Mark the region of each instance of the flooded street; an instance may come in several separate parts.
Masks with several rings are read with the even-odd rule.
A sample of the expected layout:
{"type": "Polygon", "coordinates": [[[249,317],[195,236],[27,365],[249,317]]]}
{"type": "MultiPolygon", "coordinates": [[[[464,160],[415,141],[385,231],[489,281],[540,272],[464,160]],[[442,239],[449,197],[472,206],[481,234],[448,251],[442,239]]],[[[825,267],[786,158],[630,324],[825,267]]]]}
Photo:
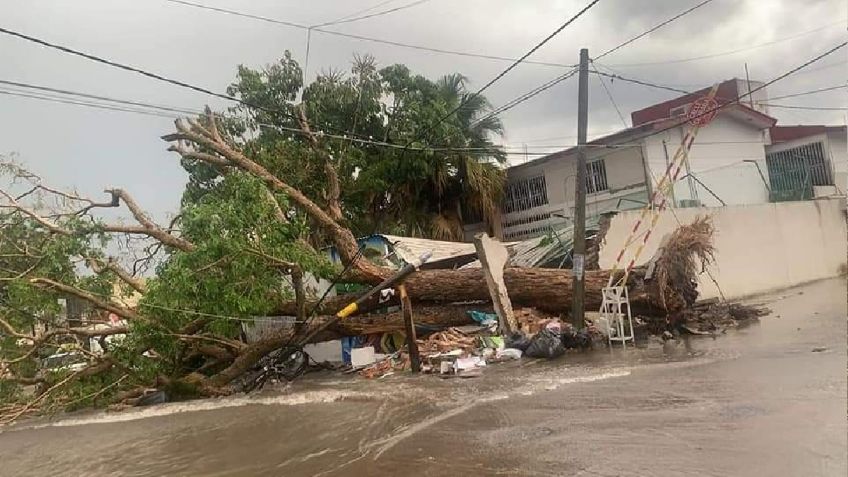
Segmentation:
{"type": "Polygon", "coordinates": [[[761,299],[774,311],[759,323],[714,339],[701,337],[673,345],[654,344],[639,349],[566,356],[553,362],[527,360],[488,367],[481,378],[444,380],[433,377],[394,376],[374,381],[334,375],[304,379],[285,389],[268,390],[256,396],[173,404],[115,414],[96,413],[64,418],[52,423],[24,423],[0,433],[1,476],[154,476],[447,475],[540,475],[613,476],[680,475],[715,476],[843,476],[848,473],[846,407],[846,280],[833,278],[761,299]]]}

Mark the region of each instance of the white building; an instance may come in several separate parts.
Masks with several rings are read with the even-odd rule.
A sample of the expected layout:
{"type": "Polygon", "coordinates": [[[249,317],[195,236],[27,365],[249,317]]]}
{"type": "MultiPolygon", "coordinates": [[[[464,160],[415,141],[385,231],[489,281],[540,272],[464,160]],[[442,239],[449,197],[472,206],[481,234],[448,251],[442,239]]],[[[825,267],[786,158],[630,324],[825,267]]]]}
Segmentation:
{"type": "Polygon", "coordinates": [[[803,126],[776,126],[770,130],[771,144],[766,147],[766,157],[773,200],[798,200],[838,195],[843,197],[848,189],[848,145],[845,126],[801,125],[803,126]]]}
{"type": "MultiPolygon", "coordinates": [[[[708,92],[703,90],[632,113],[634,127],[591,141],[587,147],[587,216],[609,211],[637,208],[646,204],[676,152],[689,126],[685,116],[690,104],[708,92]]],[[[671,196],[676,206],[685,206],[762,203],[770,200],[766,172],[765,147],[768,142],[768,129],[775,125],[776,119],[747,105],[731,104],[720,111],[710,123],[700,129],[688,156],[685,170],[681,171],[671,196]]],[[[498,224],[493,224],[494,233],[504,240],[520,240],[544,233],[550,226],[569,221],[573,216],[576,169],[576,147],[509,168],[501,218],[498,224]]],[[[721,84],[716,94],[718,103],[728,103],[739,94],[739,80],[731,80],[721,84]]],[[[479,231],[479,224],[466,227],[469,232],[479,231]]]]}

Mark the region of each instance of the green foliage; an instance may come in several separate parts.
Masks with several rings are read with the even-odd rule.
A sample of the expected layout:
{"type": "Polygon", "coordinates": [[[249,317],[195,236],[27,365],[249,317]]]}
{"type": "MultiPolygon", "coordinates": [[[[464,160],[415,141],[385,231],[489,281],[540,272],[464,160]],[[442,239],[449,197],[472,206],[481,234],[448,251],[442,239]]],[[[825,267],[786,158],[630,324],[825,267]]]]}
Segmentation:
{"type": "MultiPolygon", "coordinates": [[[[148,291],[140,303],[142,311],[157,318],[156,326],[137,324],[135,331],[148,338],[147,344],[162,356],[174,358],[180,350],[178,339],[170,335],[200,316],[222,316],[231,318],[214,318],[206,328],[217,336],[236,338],[240,331],[239,318],[268,314],[279,302],[292,297],[292,289],[287,285],[279,264],[265,256],[296,264],[318,276],[327,276],[334,271],[328,261],[298,240],[306,231],[304,225],[297,223],[281,224],[274,215],[274,206],[264,193],[264,185],[255,177],[241,173],[231,173],[224,177],[216,187],[197,201],[183,207],[181,223],[183,236],[197,245],[195,251],[175,253],[157,270],[157,277],[148,283],[148,291]]],[[[276,201],[286,208],[285,197],[276,196],[276,201]]]]}
{"type": "MultiPolygon", "coordinates": [[[[456,73],[434,81],[413,73],[403,64],[379,68],[373,57],[356,57],[349,72],[330,71],[320,74],[314,82],[304,86],[300,67],[287,51],[279,62],[257,70],[239,65],[236,81],[226,91],[266,110],[239,107],[220,120],[222,130],[246,155],[323,206],[326,186],[325,155],[316,153],[299,130],[295,102],[300,96],[308,120],[339,176],[345,225],[362,236],[376,231],[456,240],[461,236],[463,220],[493,214],[502,190],[504,153],[491,141],[503,132],[499,120],[484,117],[491,107],[484,97],[470,95],[465,77],[456,73]],[[356,136],[411,147],[401,150],[331,136],[347,130],[356,136]],[[457,114],[447,114],[462,104],[457,114]]],[[[194,245],[190,252],[166,248],[154,276],[149,278],[136,310],[144,319],[131,321],[127,335],[109,342],[108,356],[115,364],[110,370],[77,378],[42,403],[48,408],[81,407],[105,402],[120,391],[197,371],[200,365],[186,359],[192,345],[179,335],[186,325],[201,317],[207,319],[202,332],[214,340],[238,338],[242,320],[271,313],[281,301],[293,298],[287,270],[291,262],[315,277],[331,277],[339,271],[320,250],[328,241],[311,226],[310,219],[252,175],[185,158],[180,162],[189,175],[174,232],[194,245]]],[[[116,287],[119,280],[112,272],[93,273],[84,266],[88,260],[106,261],[110,244],[102,224],[83,213],[52,216],[61,232],[52,231],[26,213],[7,208],[0,211],[0,318],[18,333],[29,335],[68,325],[59,301],[69,297],[58,291],[33,284],[31,278],[49,279],[107,300],[136,294],[129,286],[116,287]]],[[[44,377],[48,386],[68,376],[69,370],[44,369],[41,359],[83,339],[61,334],[25,359],[0,366],[0,404],[24,398],[24,388],[3,377],[10,373],[20,378],[44,377]]],[[[0,328],[0,362],[25,356],[33,343],[7,332],[5,325],[0,328]]],[[[192,397],[199,390],[177,379],[168,379],[173,396],[192,397]]],[[[22,169],[0,164],[0,174],[20,175],[22,169]]],[[[97,309],[90,317],[104,320],[107,313],[97,309]]]]}
{"type": "MultiPolygon", "coordinates": [[[[302,100],[313,131],[336,135],[351,131],[356,137],[411,146],[404,150],[351,141],[344,138],[323,137],[322,145],[331,155],[340,178],[345,219],[356,234],[364,235],[379,231],[446,239],[460,239],[463,221],[474,221],[494,215],[502,193],[504,175],[501,167],[506,155],[491,141],[503,131],[499,119],[484,117],[491,108],[485,97],[472,95],[466,88],[467,78],[459,74],[448,75],[435,81],[413,74],[405,65],[392,65],[378,70],[374,57],[355,57],[349,75],[336,71],[324,72],[302,90],[302,100]],[[459,112],[440,121],[461,104],[459,112]]],[[[322,161],[306,145],[303,135],[289,129],[298,128],[290,98],[295,98],[300,88],[300,70],[287,52],[279,63],[257,71],[240,65],[236,80],[228,91],[246,100],[289,113],[276,115],[242,106],[233,111],[246,115],[248,126],[257,133],[245,142],[245,148],[252,158],[313,198],[322,198],[326,182],[322,161]]],[[[194,178],[210,171],[189,169],[194,178]]]]}

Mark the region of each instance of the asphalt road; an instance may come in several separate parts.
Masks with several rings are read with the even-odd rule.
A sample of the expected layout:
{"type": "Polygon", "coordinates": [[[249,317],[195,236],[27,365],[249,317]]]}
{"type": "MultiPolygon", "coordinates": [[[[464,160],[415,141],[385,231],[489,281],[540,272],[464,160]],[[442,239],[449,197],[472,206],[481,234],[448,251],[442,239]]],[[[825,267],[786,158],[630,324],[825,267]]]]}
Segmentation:
{"type": "Polygon", "coordinates": [[[400,376],[374,381],[333,376],[299,382],[286,390],[269,390],[262,395],[161,406],[119,414],[91,413],[47,423],[28,423],[0,432],[0,475],[18,476],[185,475],[243,476],[248,475],[393,475],[416,476],[471,475],[664,476],[848,476],[848,424],[846,362],[846,281],[834,278],[765,298],[773,312],[758,324],[713,339],[701,337],[664,346],[658,343],[638,349],[592,352],[551,362],[525,361],[489,367],[481,378],[460,380],[400,376]]]}

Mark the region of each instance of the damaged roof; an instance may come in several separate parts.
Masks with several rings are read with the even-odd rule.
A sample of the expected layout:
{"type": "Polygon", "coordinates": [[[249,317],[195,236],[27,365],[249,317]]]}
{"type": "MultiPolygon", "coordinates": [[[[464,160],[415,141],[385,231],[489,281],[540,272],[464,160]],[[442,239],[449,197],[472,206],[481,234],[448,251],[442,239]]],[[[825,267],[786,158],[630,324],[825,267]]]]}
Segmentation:
{"type": "MultiPolygon", "coordinates": [[[[506,266],[534,268],[566,268],[571,266],[571,256],[573,252],[573,238],[574,228],[572,223],[552,228],[548,234],[518,242],[504,244],[509,251],[510,255],[506,266]]],[[[599,228],[600,216],[586,217],[586,233],[587,239],[596,235],[599,228]]],[[[465,268],[477,268],[481,266],[479,259],[469,263],[465,268]]]]}
{"type": "Polygon", "coordinates": [[[419,238],[399,236],[383,234],[378,234],[383,238],[393,247],[398,256],[406,262],[410,262],[420,257],[423,253],[428,252],[432,254],[429,262],[435,262],[470,255],[477,254],[474,245],[470,243],[443,241],[419,238]]]}

